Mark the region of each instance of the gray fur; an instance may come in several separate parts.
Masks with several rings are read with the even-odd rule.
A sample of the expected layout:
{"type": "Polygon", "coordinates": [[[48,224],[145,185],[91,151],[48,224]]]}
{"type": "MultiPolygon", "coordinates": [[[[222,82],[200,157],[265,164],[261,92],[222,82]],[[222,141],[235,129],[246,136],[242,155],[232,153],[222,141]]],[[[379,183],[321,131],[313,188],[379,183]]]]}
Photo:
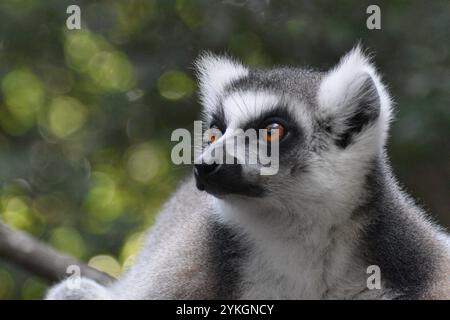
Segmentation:
{"type": "Polygon", "coordinates": [[[294,124],[290,129],[289,140],[280,146],[280,171],[274,176],[255,175],[256,168],[242,164],[236,183],[259,186],[265,190],[262,196],[254,197],[244,193],[227,193],[216,195],[198,191],[192,179],[185,181],[164,207],[148,236],[136,263],[122,278],[108,288],[93,285],[92,281],[84,280],[80,290],[69,290],[63,281],[48,292],[48,299],[218,299],[450,299],[450,243],[448,235],[430,220],[427,216],[399,186],[392,173],[385,151],[385,143],[391,115],[391,100],[375,68],[359,48],[354,48],[333,70],[322,72],[293,68],[250,70],[233,59],[204,54],[197,62],[204,113],[206,122],[221,121],[225,129],[257,125],[257,118],[275,112],[294,124]],[[375,264],[381,269],[381,289],[368,289],[366,268],[375,264]]]}

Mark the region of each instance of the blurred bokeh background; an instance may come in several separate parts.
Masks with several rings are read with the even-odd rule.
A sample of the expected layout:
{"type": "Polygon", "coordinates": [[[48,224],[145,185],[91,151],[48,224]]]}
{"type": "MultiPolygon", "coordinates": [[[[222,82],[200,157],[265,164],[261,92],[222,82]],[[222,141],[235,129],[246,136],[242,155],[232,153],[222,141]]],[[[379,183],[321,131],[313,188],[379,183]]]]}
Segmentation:
{"type": "MultiPolygon", "coordinates": [[[[23,230],[61,250],[117,277],[131,262],[138,249],[143,231],[151,225],[161,205],[182,177],[189,173],[189,167],[174,166],[170,160],[170,133],[177,128],[192,128],[199,111],[192,61],[202,49],[230,53],[252,66],[270,66],[275,64],[308,65],[324,70],[330,67],[359,40],[375,54],[375,59],[397,103],[397,119],[391,132],[389,151],[396,172],[406,188],[445,226],[450,227],[450,2],[446,0],[422,1],[376,1],[381,9],[381,30],[368,30],[366,8],[372,1],[311,1],[225,0],[219,1],[171,0],[125,1],[1,0],[0,6],[0,220],[14,228],[23,230]],[[82,29],[69,31],[66,27],[66,9],[72,3],[81,7],[82,29]]],[[[40,299],[48,284],[0,257],[0,299],[40,299]]]]}

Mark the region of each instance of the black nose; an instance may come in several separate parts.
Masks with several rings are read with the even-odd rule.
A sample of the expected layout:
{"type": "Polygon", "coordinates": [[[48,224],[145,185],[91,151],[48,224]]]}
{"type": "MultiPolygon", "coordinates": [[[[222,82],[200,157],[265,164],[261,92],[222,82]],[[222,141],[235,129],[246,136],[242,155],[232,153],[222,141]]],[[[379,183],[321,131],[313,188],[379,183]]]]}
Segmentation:
{"type": "Polygon", "coordinates": [[[201,191],[205,191],[214,196],[220,197],[229,194],[238,194],[255,197],[262,196],[263,192],[262,188],[245,180],[242,175],[242,167],[239,163],[231,164],[209,164],[203,163],[194,165],[194,171],[196,186],[201,191]]]}
{"type": "Polygon", "coordinates": [[[201,191],[205,190],[205,185],[207,180],[212,178],[219,170],[220,172],[220,165],[216,163],[209,164],[205,163],[200,163],[202,164],[196,164],[194,167],[194,172],[196,183],[197,188],[201,191]]]}
{"type": "Polygon", "coordinates": [[[218,169],[219,165],[220,164],[214,163],[210,164],[204,163],[200,163],[202,164],[196,164],[194,167],[194,174],[200,177],[204,177],[211,174],[218,169]]]}

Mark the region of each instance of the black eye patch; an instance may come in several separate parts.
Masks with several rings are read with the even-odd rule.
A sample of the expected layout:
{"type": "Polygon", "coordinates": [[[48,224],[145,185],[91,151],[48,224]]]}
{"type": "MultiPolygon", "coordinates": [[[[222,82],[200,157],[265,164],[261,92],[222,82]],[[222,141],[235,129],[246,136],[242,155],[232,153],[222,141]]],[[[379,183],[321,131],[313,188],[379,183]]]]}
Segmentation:
{"type": "Polygon", "coordinates": [[[264,129],[269,125],[273,123],[277,123],[283,126],[287,132],[292,135],[298,136],[300,132],[300,128],[298,127],[297,123],[294,118],[287,109],[285,106],[280,106],[262,113],[256,117],[246,123],[243,129],[244,131],[251,128],[256,129],[264,129]]]}
{"type": "Polygon", "coordinates": [[[223,107],[219,107],[217,111],[216,112],[212,114],[210,121],[209,127],[216,126],[217,126],[222,133],[226,131],[227,125],[226,126],[225,116],[224,112],[223,107]]]}
{"type": "MultiPolygon", "coordinates": [[[[301,146],[303,141],[302,136],[302,131],[294,117],[285,106],[281,105],[270,110],[264,112],[244,124],[243,130],[253,129],[257,130],[258,138],[260,138],[258,129],[264,129],[271,124],[276,123],[284,127],[284,136],[279,141],[279,145],[280,155],[284,158],[289,157],[289,155],[295,153],[301,146]]],[[[268,155],[271,156],[271,144],[268,144],[268,155]]]]}

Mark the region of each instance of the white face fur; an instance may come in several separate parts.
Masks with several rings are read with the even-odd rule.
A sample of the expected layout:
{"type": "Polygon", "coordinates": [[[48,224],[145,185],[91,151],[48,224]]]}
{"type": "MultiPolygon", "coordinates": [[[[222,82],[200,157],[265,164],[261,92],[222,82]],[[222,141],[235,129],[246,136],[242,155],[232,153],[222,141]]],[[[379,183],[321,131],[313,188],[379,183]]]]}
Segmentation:
{"type": "Polygon", "coordinates": [[[363,190],[364,179],[377,157],[382,155],[391,116],[390,98],[374,67],[358,46],[342,58],[338,65],[326,73],[296,68],[283,68],[260,70],[252,70],[230,58],[204,54],[196,62],[200,85],[200,94],[206,126],[218,127],[222,132],[222,139],[227,139],[227,133],[237,128],[245,129],[250,128],[258,129],[272,122],[280,123],[285,131],[285,136],[279,140],[279,170],[277,174],[266,176],[258,174],[259,166],[242,164],[239,174],[232,174],[234,181],[224,180],[226,192],[215,192],[222,182],[214,181],[216,188],[210,193],[228,201],[241,201],[248,204],[263,203],[284,206],[294,203],[298,207],[314,207],[326,213],[333,207],[333,211],[348,211],[349,204],[354,204],[363,190]],[[248,195],[239,188],[233,191],[233,186],[254,187],[259,191],[248,195]]]}

